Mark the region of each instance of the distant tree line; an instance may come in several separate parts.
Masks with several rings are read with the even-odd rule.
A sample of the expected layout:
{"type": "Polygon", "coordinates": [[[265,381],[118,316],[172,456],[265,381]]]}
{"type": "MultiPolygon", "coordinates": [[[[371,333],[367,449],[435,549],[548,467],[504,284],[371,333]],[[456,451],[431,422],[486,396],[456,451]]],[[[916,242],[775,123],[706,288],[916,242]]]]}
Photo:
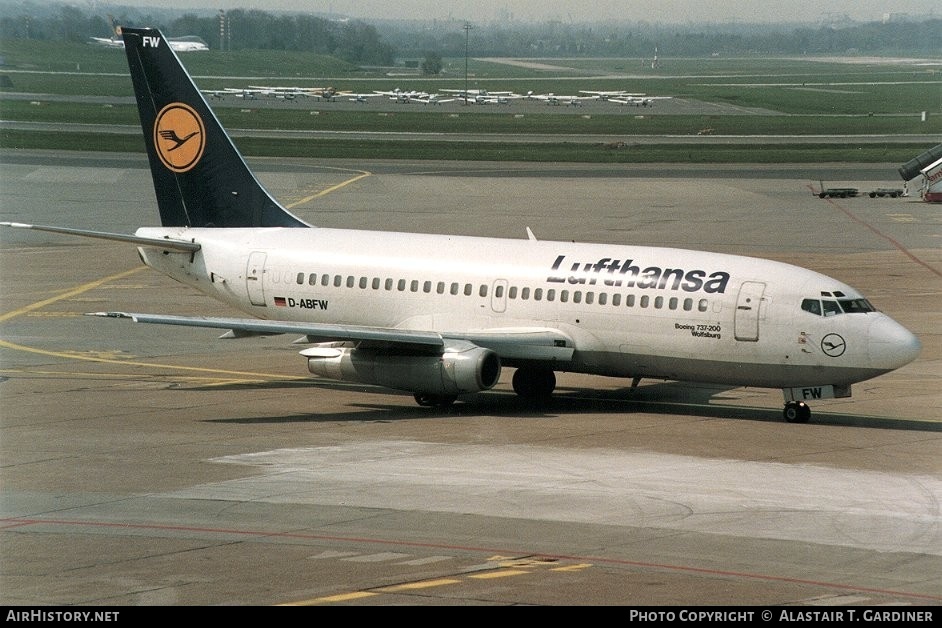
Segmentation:
{"type": "MultiPolygon", "coordinates": [[[[473,56],[590,56],[650,58],[657,47],[662,56],[695,56],[759,54],[846,54],[942,56],[942,19],[820,25],[813,26],[718,24],[704,26],[636,23],[496,22],[473,25],[468,33],[462,21],[376,21],[344,20],[301,13],[278,13],[238,9],[225,12],[222,30],[220,14],[183,12],[163,9],[137,14],[127,7],[117,17],[119,23],[160,27],[169,36],[197,35],[215,49],[267,49],[301,51],[334,56],[357,65],[392,65],[397,58],[423,58],[422,71],[433,74],[442,57],[463,57],[468,45],[473,56]]],[[[108,35],[112,29],[105,14],[89,14],[73,5],[42,5],[29,1],[0,8],[0,38],[56,39],[77,42],[108,35]]]]}
{"type": "MultiPolygon", "coordinates": [[[[613,24],[571,24],[560,22],[548,22],[536,24],[512,23],[496,23],[472,26],[470,33],[470,52],[474,56],[549,57],[651,57],[656,47],[662,55],[682,57],[759,54],[845,54],[942,56],[942,19],[927,19],[922,21],[857,23],[822,26],[715,24],[706,26],[635,23],[613,24]]],[[[378,23],[377,27],[385,40],[395,47],[400,57],[420,57],[423,51],[434,50],[444,57],[464,57],[466,42],[463,23],[440,24],[378,23]]]]}
{"type": "MultiPolygon", "coordinates": [[[[203,15],[184,13],[176,17],[156,17],[145,14],[133,14],[130,10],[116,16],[118,24],[157,26],[169,37],[198,36],[213,49],[237,50],[260,49],[301,51],[334,56],[358,65],[393,65],[397,53],[390,44],[384,43],[375,27],[362,21],[350,20],[339,21],[307,14],[275,14],[262,11],[235,9],[225,13],[223,19],[218,14],[203,15]]],[[[61,5],[54,10],[36,13],[22,13],[0,16],[0,38],[22,38],[38,40],[61,40],[78,43],[88,41],[90,37],[109,37],[112,31],[108,17],[102,14],[88,15],[75,6],[61,5]]],[[[164,10],[161,15],[166,16],[168,12],[164,10]]]]}

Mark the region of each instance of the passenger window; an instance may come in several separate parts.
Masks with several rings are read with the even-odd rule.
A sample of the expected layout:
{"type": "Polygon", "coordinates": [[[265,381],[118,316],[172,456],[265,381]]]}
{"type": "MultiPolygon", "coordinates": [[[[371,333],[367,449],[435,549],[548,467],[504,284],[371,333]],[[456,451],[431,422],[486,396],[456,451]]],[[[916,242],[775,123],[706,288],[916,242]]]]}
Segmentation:
{"type": "Polygon", "coordinates": [[[317,277],[316,273],[311,273],[309,276],[309,282],[308,280],[309,285],[314,286],[316,285],[317,281],[317,277]]]}
{"type": "Polygon", "coordinates": [[[450,287],[450,294],[454,295],[458,295],[459,293],[460,287],[458,283],[452,283],[450,287]]]}
{"type": "Polygon", "coordinates": [[[821,314],[821,310],[820,301],[816,299],[804,299],[801,304],[801,309],[808,312],[818,316],[822,315],[821,314]]]}
{"type": "Polygon", "coordinates": [[[342,283],[342,276],[338,275],[337,274],[334,278],[334,286],[337,287],[341,287],[342,283]]]}
{"type": "Polygon", "coordinates": [[[297,279],[296,277],[297,284],[302,285],[304,282],[304,274],[303,272],[299,272],[298,274],[297,272],[297,279]]]}
{"type": "Polygon", "coordinates": [[[377,291],[380,287],[380,280],[377,276],[372,279],[372,289],[377,291]]]}
{"type": "Polygon", "coordinates": [[[508,293],[508,297],[511,299],[515,299],[517,298],[517,294],[518,288],[515,286],[511,286],[509,289],[508,293]]]}
{"type": "Polygon", "coordinates": [[[443,282],[438,282],[436,286],[436,290],[438,294],[444,294],[445,290],[445,283],[443,282]]]}
{"type": "MultiPolygon", "coordinates": [[[[591,305],[594,301],[594,293],[592,292],[587,292],[585,296],[585,303],[591,305]]],[[[602,299],[600,294],[600,296],[600,302],[602,299]]]]}
{"type": "MultiPolygon", "coordinates": [[[[502,298],[503,294],[503,286],[498,284],[495,288],[495,295],[494,293],[495,298],[502,298]]],[[[481,296],[485,296],[483,293],[481,296]]]]}
{"type": "Polygon", "coordinates": [[[568,302],[569,298],[569,291],[567,290],[561,290],[560,293],[560,301],[564,303],[568,302]]]}
{"type": "Polygon", "coordinates": [[[348,276],[346,282],[346,286],[349,288],[353,288],[355,284],[356,280],[354,276],[348,276]]]}
{"type": "Polygon", "coordinates": [[[836,301],[828,300],[822,300],[823,312],[825,317],[837,315],[843,313],[839,305],[836,301]]]}
{"type": "Polygon", "coordinates": [[[368,284],[368,279],[365,277],[360,277],[359,282],[359,287],[362,289],[366,289],[368,284]]]}
{"type": "Polygon", "coordinates": [[[432,282],[430,281],[425,281],[423,284],[423,292],[428,293],[430,293],[432,288],[432,282]]]}
{"type": "Polygon", "coordinates": [[[543,293],[543,289],[539,288],[538,288],[534,290],[534,300],[539,301],[543,300],[542,299],[543,293]]]}
{"type": "Polygon", "coordinates": [[[619,306],[621,302],[621,295],[619,294],[614,294],[612,298],[612,305],[615,306],[619,306]]]}
{"type": "Polygon", "coordinates": [[[643,308],[647,308],[649,304],[649,296],[645,295],[641,297],[640,302],[640,307],[643,308]]]}
{"type": "Polygon", "coordinates": [[[626,307],[634,307],[635,303],[635,296],[632,294],[630,294],[626,296],[626,307]]]}
{"type": "Polygon", "coordinates": [[[607,293],[600,293],[598,296],[598,304],[603,306],[607,304],[607,293]]]}
{"type": "Polygon", "coordinates": [[[692,310],[693,306],[693,300],[690,298],[685,298],[683,303],[683,307],[684,311],[688,311],[692,310]]]}
{"type": "Polygon", "coordinates": [[[412,280],[410,283],[410,291],[413,292],[417,292],[419,287],[419,283],[418,280],[412,280]]]}
{"type": "Polygon", "coordinates": [[[702,312],[706,312],[708,309],[708,301],[705,299],[700,299],[699,303],[698,304],[698,311],[702,312]]]}
{"type": "Polygon", "coordinates": [[[546,293],[546,297],[547,301],[554,301],[555,299],[555,290],[553,289],[548,289],[546,293]]]}
{"type": "Polygon", "coordinates": [[[471,296],[473,291],[473,287],[471,283],[466,283],[464,288],[464,292],[465,296],[471,296]]]}
{"type": "Polygon", "coordinates": [[[393,289],[394,282],[392,278],[386,278],[384,284],[384,286],[385,290],[390,291],[393,289]]]}
{"type": "Polygon", "coordinates": [[[328,286],[329,284],[330,279],[329,275],[325,273],[325,274],[322,275],[321,280],[321,285],[324,286],[328,286]]]}
{"type": "Polygon", "coordinates": [[[405,291],[406,287],[406,280],[404,279],[399,279],[397,283],[397,288],[399,292],[405,291]]]}
{"type": "Polygon", "coordinates": [[[658,296],[655,298],[655,302],[654,304],[655,308],[660,309],[663,307],[663,303],[664,299],[662,296],[658,296]]]}
{"type": "Polygon", "coordinates": [[[528,300],[530,295],[530,288],[526,287],[525,287],[521,289],[521,299],[524,300],[528,300]]]}
{"type": "Polygon", "coordinates": [[[482,297],[486,297],[488,293],[488,289],[486,284],[482,284],[479,289],[479,296],[482,297]]]}

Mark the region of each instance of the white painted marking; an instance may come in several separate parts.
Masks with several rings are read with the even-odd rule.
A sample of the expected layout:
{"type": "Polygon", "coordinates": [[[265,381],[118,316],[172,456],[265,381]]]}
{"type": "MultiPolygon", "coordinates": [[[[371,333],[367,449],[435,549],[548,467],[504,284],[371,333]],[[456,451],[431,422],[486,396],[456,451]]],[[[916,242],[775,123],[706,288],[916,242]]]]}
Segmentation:
{"type": "Polygon", "coordinates": [[[889,551],[942,555],[942,477],[906,475],[805,465],[702,458],[635,451],[558,449],[549,447],[439,444],[408,441],[376,441],[328,447],[284,449],[218,458],[216,462],[253,466],[252,475],[243,479],[203,485],[170,494],[175,498],[252,501],[428,511],[692,531],[756,538],[780,539],[889,551]]]}

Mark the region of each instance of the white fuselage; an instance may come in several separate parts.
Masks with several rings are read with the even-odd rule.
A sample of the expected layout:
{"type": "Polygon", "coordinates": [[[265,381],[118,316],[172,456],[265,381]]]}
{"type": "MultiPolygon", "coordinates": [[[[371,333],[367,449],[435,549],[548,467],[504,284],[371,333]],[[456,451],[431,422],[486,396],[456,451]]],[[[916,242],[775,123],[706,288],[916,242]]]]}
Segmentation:
{"type": "MultiPolygon", "coordinates": [[[[839,297],[864,300],[856,289],[820,273],[774,261],[723,254],[668,248],[327,229],[212,229],[152,228],[138,230],[137,235],[192,240],[203,247],[196,253],[165,253],[149,246],[139,249],[147,265],[258,318],[433,331],[444,334],[525,328],[554,328],[571,338],[575,350],[569,362],[544,364],[552,369],[624,377],[647,377],[780,388],[827,384],[842,387],[885,373],[911,361],[920,345],[913,335],[886,315],[875,311],[829,315],[804,310],[803,302],[839,297]]],[[[526,361],[503,356],[504,363],[513,366],[526,361]]]]}

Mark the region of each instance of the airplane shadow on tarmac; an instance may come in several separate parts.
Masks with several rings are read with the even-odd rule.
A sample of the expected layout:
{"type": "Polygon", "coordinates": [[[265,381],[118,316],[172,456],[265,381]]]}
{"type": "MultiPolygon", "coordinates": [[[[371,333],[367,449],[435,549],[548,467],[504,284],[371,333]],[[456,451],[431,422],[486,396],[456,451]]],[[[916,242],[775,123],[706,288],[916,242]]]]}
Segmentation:
{"type": "MultiPolygon", "coordinates": [[[[763,407],[716,404],[715,397],[735,388],[670,381],[646,385],[633,390],[629,387],[609,390],[600,390],[571,387],[558,387],[551,398],[542,402],[525,399],[508,390],[493,390],[462,396],[452,407],[434,408],[398,404],[350,403],[351,412],[322,414],[302,413],[277,416],[263,416],[221,419],[207,419],[208,422],[258,424],[272,424],[326,422],[394,421],[469,416],[481,416],[514,419],[554,419],[567,414],[648,414],[743,420],[763,422],[784,422],[781,407],[763,407]]],[[[812,424],[822,426],[942,432],[942,424],[834,412],[817,409],[813,415],[812,424]]],[[[374,392],[381,390],[392,396],[412,398],[410,394],[365,385],[325,381],[283,381],[240,383],[219,387],[187,387],[191,390],[301,389],[374,392]]]]}

